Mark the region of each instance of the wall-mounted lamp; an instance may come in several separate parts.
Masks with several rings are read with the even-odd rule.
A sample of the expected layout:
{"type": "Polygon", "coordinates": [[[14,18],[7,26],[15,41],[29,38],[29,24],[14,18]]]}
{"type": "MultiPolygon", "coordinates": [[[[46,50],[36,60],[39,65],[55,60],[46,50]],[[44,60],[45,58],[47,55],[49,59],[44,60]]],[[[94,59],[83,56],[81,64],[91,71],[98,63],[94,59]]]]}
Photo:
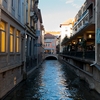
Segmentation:
{"type": "Polygon", "coordinates": [[[75,41],[72,43],[75,44],[75,41]]]}
{"type": "Polygon", "coordinates": [[[90,33],[88,37],[91,38],[92,38],[92,35],[90,33]]]}
{"type": "Polygon", "coordinates": [[[81,39],[79,39],[79,42],[81,42],[81,39]]]}

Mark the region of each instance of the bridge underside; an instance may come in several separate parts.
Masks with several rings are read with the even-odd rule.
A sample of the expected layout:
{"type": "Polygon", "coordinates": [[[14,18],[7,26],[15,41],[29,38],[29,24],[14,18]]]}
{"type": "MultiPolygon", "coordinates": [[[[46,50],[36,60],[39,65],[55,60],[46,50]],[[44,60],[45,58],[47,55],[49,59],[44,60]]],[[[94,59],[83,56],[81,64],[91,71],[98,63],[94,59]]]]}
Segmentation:
{"type": "Polygon", "coordinates": [[[44,59],[46,60],[57,60],[57,57],[51,56],[49,56],[44,59]]]}

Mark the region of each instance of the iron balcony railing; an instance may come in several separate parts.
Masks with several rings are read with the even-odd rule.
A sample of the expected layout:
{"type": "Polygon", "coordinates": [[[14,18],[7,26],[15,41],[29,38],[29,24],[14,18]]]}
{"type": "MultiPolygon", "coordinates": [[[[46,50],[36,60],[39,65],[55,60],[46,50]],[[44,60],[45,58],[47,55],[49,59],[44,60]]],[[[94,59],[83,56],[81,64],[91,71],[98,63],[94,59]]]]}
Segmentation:
{"type": "Polygon", "coordinates": [[[63,52],[62,54],[75,57],[87,59],[92,60],[94,61],[95,59],[95,51],[84,51],[86,52],[78,51],[80,52],[72,51],[65,51],[67,52],[63,52]]]}
{"type": "Polygon", "coordinates": [[[89,12],[86,10],[79,18],[75,24],[74,23],[74,27],[79,24],[79,23],[82,19],[86,17],[89,12]]]}

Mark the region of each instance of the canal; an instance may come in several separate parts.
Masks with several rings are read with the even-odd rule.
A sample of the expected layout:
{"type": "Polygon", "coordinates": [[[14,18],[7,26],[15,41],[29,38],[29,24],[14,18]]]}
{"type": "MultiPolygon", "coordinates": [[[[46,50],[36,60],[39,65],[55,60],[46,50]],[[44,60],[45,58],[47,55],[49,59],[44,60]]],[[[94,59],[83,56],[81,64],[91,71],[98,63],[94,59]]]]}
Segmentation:
{"type": "Polygon", "coordinates": [[[61,63],[57,60],[45,60],[39,68],[35,70],[33,74],[25,81],[21,83],[18,87],[9,94],[4,100],[100,100],[99,98],[93,95],[93,94],[88,88],[85,82],[84,81],[80,81],[78,77],[64,64],[61,63]]]}

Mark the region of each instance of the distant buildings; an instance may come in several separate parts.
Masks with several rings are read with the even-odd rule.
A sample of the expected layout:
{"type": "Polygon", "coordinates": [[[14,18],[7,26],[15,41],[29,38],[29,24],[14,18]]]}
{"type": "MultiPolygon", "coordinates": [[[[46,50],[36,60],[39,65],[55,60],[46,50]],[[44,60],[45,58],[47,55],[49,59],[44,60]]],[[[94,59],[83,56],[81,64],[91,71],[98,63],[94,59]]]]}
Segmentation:
{"type": "Polygon", "coordinates": [[[44,53],[47,54],[56,54],[56,36],[53,35],[49,33],[48,33],[44,35],[44,53]]]}
{"type": "Polygon", "coordinates": [[[61,41],[60,46],[60,52],[63,52],[63,47],[61,43],[62,43],[63,39],[67,36],[67,38],[69,38],[73,35],[72,30],[72,28],[74,20],[72,19],[68,19],[68,20],[61,24],[60,25],[61,31],[60,35],[61,35],[60,41],[61,39],[60,43],[61,41]]]}
{"type": "Polygon", "coordinates": [[[58,31],[46,31],[44,37],[45,51],[46,54],[48,48],[48,51],[52,54],[53,53],[54,54],[59,53],[60,49],[60,32],[58,31]],[[48,45],[48,43],[49,43],[49,44],[48,45]]]}
{"type": "Polygon", "coordinates": [[[61,36],[60,35],[60,31],[45,31],[46,34],[49,33],[57,37],[61,36]]]}

